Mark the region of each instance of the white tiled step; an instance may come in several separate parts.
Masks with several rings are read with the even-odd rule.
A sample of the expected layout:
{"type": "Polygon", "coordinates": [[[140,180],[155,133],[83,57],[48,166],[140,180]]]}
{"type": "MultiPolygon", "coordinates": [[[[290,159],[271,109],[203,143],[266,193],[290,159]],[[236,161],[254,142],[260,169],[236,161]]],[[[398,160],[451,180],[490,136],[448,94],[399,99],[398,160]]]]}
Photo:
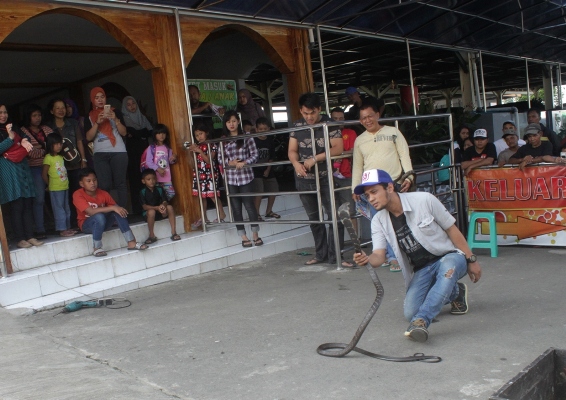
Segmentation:
{"type": "MultiPolygon", "coordinates": [[[[79,234],[75,237],[63,238],[49,238],[43,246],[26,249],[18,249],[11,251],[10,255],[14,272],[22,271],[90,256],[92,251],[92,235],[79,234]]],[[[298,195],[277,196],[272,210],[282,215],[284,219],[307,220],[298,195]]],[[[104,250],[111,251],[126,247],[126,242],[118,229],[114,229],[104,233],[102,238],[104,250]]],[[[171,236],[169,223],[166,219],[155,223],[154,234],[160,239],[167,239],[171,236]]],[[[131,226],[132,232],[138,241],[144,241],[148,236],[147,223],[138,223],[131,226]]],[[[261,228],[263,237],[298,226],[280,225],[272,230],[266,225],[262,225],[261,228]]],[[[182,216],[176,216],[177,233],[184,234],[184,222],[182,216]]],[[[216,216],[216,210],[212,209],[207,211],[208,220],[214,220],[216,216]]],[[[263,199],[260,210],[264,211],[268,199],[263,199]]],[[[231,226],[235,236],[235,225],[231,226]]],[[[224,207],[226,213],[228,207],[224,207]]]]}
{"type": "MultiPolygon", "coordinates": [[[[217,251],[225,251],[229,248],[235,247],[225,254],[236,253],[241,249],[241,238],[237,235],[235,226],[231,225],[215,226],[205,233],[199,231],[183,234],[180,241],[172,242],[168,237],[151,245],[149,249],[144,251],[128,251],[126,247],[110,251],[106,257],[94,257],[89,254],[82,257],[31,269],[17,272],[4,279],[0,279],[0,305],[4,306],[56,293],[70,288],[82,286],[165,264],[217,251]]],[[[267,244],[272,236],[305,226],[296,224],[262,224],[260,234],[267,244]]],[[[281,212],[282,219],[291,219],[296,220],[307,219],[303,209],[294,209],[281,212]]],[[[120,234],[117,230],[108,232],[120,234]]]]}
{"type": "MultiPolygon", "coordinates": [[[[40,289],[34,289],[36,297],[15,302],[11,301],[9,305],[2,303],[7,308],[29,308],[37,310],[47,309],[64,305],[72,301],[112,296],[131,290],[193,275],[205,273],[284,252],[298,249],[314,245],[310,229],[305,226],[300,228],[271,235],[269,240],[263,246],[250,248],[242,248],[240,243],[227,247],[181,259],[168,261],[162,257],[162,263],[151,267],[147,266],[135,271],[110,277],[112,271],[120,268],[115,262],[118,258],[110,258],[105,261],[108,278],[94,283],[89,283],[67,286],[63,280],[67,279],[66,283],[77,284],[72,274],[58,276],[56,283],[53,275],[64,271],[56,271],[50,276],[43,278],[45,285],[35,285],[40,289]],[[62,284],[70,289],[44,295],[41,293],[44,286],[49,286],[48,281],[53,285],[62,284]]],[[[143,265],[143,259],[142,254],[150,252],[152,248],[144,252],[136,252],[131,256],[138,257],[137,266],[143,265]]],[[[15,299],[17,294],[8,289],[9,298],[15,299]]],[[[88,276],[88,269],[81,272],[77,270],[77,275],[88,276]]],[[[0,283],[0,293],[5,292],[0,283]]],[[[28,279],[40,279],[37,275],[28,279]]],[[[126,272],[126,267],[117,273],[126,272]]],[[[164,254],[157,250],[155,254],[164,254]]]]}

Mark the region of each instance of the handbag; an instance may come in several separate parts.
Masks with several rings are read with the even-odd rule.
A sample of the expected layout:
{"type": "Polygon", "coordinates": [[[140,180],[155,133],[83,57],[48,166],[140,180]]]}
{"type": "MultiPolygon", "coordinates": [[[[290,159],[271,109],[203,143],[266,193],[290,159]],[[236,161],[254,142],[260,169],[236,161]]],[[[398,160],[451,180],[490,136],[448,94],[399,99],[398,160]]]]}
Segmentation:
{"type": "Polygon", "coordinates": [[[79,158],[80,160],[80,154],[74,145],[69,138],[63,138],[63,144],[62,148],[61,153],[60,153],[65,161],[69,163],[76,162],[79,158]]]}
{"type": "Polygon", "coordinates": [[[19,163],[27,157],[28,152],[21,144],[21,139],[19,135],[15,134],[13,139],[14,143],[10,148],[3,153],[4,158],[14,163],[19,163]]]}

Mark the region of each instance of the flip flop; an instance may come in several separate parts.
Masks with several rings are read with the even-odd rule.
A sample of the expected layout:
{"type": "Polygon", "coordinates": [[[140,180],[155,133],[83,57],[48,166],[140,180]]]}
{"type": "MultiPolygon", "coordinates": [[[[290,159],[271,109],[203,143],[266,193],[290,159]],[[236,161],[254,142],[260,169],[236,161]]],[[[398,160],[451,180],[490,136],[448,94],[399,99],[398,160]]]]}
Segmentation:
{"type": "Polygon", "coordinates": [[[352,269],[357,269],[360,267],[355,264],[347,261],[342,261],[341,265],[343,268],[352,269]]]}
{"type": "Polygon", "coordinates": [[[273,218],[277,219],[281,218],[281,216],[271,211],[271,212],[265,214],[265,217],[268,218],[273,218]]]}
{"type": "Polygon", "coordinates": [[[390,266],[389,268],[390,272],[400,272],[401,270],[401,268],[397,260],[393,260],[390,262],[390,266]]]}
{"type": "Polygon", "coordinates": [[[261,238],[257,238],[259,239],[255,239],[254,242],[255,246],[260,246],[264,244],[264,243],[261,238]]]}
{"type": "Polygon", "coordinates": [[[181,237],[177,234],[176,233],[174,234],[170,237],[172,241],[177,241],[181,239],[181,237]]]}
{"type": "Polygon", "coordinates": [[[159,239],[156,237],[150,237],[143,243],[147,244],[151,244],[154,243],[159,239]]]}
{"type": "Polygon", "coordinates": [[[139,250],[145,250],[149,248],[146,244],[138,242],[137,242],[134,247],[131,248],[129,247],[126,249],[130,251],[139,250]]]}
{"type": "Polygon", "coordinates": [[[325,261],[322,261],[315,258],[312,259],[304,263],[304,265],[313,265],[325,263],[325,261]]]}
{"type": "Polygon", "coordinates": [[[252,242],[249,240],[243,240],[242,243],[242,247],[247,248],[253,247],[252,246],[252,242]]]}

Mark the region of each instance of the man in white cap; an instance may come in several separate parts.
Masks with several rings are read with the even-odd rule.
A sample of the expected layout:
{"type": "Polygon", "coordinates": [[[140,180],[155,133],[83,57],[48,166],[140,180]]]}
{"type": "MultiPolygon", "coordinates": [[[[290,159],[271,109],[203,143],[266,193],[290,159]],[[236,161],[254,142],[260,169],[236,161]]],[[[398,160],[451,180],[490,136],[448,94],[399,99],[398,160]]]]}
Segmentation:
{"type": "Polygon", "coordinates": [[[479,168],[477,167],[492,165],[497,158],[496,148],[493,143],[489,143],[486,129],[477,129],[473,135],[473,140],[474,146],[467,148],[462,155],[462,160],[461,167],[464,171],[464,174],[467,176],[473,168],[479,168]]]}
{"type": "Polygon", "coordinates": [[[361,184],[356,185],[355,194],[365,194],[374,208],[378,211],[371,224],[373,248],[372,253],[368,256],[363,252],[354,254],[354,260],[359,265],[369,264],[373,267],[379,267],[385,260],[386,243],[390,243],[402,268],[406,289],[406,295],[404,305],[404,315],[411,323],[404,335],[421,343],[428,339],[428,327],[444,305],[451,303],[451,314],[460,315],[468,312],[467,285],[457,282],[467,274],[475,284],[481,277],[481,268],[464,237],[455,224],[455,219],[435,196],[425,192],[397,193],[392,178],[383,170],[375,169],[364,172],[361,184]]]}
{"type": "Polygon", "coordinates": [[[562,163],[563,158],[553,156],[553,146],[551,142],[547,140],[542,141],[542,129],[539,123],[530,123],[525,130],[525,136],[528,142],[526,145],[519,148],[516,153],[511,156],[508,161],[509,164],[519,164],[519,168],[523,169],[526,165],[535,163],[546,162],[562,163]]]}
{"type": "MultiPolygon", "coordinates": [[[[498,160],[501,153],[510,147],[509,146],[505,138],[507,136],[510,134],[516,134],[518,139],[518,134],[516,126],[514,122],[510,120],[506,120],[503,124],[502,130],[504,135],[499,139],[494,142],[496,149],[498,160]]],[[[525,145],[526,143],[524,140],[520,139],[518,141],[518,147],[525,145]]]]}

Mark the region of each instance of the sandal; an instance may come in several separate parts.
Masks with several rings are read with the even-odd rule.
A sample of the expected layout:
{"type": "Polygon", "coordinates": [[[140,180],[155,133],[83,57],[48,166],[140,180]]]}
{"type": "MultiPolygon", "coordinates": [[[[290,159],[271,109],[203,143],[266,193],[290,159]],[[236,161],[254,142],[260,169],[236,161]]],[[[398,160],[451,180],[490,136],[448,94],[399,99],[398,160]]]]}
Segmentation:
{"type": "Polygon", "coordinates": [[[259,222],[263,222],[264,221],[262,217],[259,215],[258,214],[257,221],[259,222]]]}
{"type": "Polygon", "coordinates": [[[343,268],[352,269],[358,269],[359,267],[354,263],[343,260],[341,264],[341,265],[343,268]]]}
{"type": "Polygon", "coordinates": [[[270,212],[265,214],[265,217],[268,218],[272,218],[279,219],[281,216],[277,214],[272,211],[270,212]]]}
{"type": "Polygon", "coordinates": [[[143,243],[147,244],[151,244],[154,243],[159,239],[156,237],[150,237],[143,243]]]}
{"type": "Polygon", "coordinates": [[[312,259],[304,263],[304,265],[312,265],[324,263],[324,261],[319,260],[315,258],[312,259]]]}
{"type": "Polygon", "coordinates": [[[260,246],[264,244],[264,243],[261,238],[258,238],[254,240],[255,247],[256,246],[260,246]]]}
{"type": "Polygon", "coordinates": [[[149,248],[146,244],[138,242],[137,242],[134,247],[129,247],[126,249],[130,251],[137,250],[145,250],[149,248]]]}
{"type": "Polygon", "coordinates": [[[107,253],[101,248],[97,249],[96,248],[93,252],[93,256],[98,257],[102,257],[107,255],[107,253]]]}
{"type": "Polygon", "coordinates": [[[60,231],[60,233],[59,233],[61,237],[69,237],[74,236],[77,232],[73,230],[62,230],[64,231],[60,231]]]}
{"type": "Polygon", "coordinates": [[[390,272],[400,272],[401,270],[401,268],[397,260],[393,260],[391,261],[390,262],[390,266],[389,268],[390,272]]]}
{"type": "Polygon", "coordinates": [[[169,238],[173,241],[177,241],[181,239],[181,237],[177,234],[176,233],[174,234],[169,238]]]}
{"type": "Polygon", "coordinates": [[[243,240],[242,243],[242,247],[247,248],[253,247],[252,246],[252,242],[249,240],[243,240]]]}
{"type": "Polygon", "coordinates": [[[226,221],[223,219],[219,219],[221,220],[215,219],[214,218],[213,223],[217,223],[221,222],[219,223],[223,223],[226,221]]]}

